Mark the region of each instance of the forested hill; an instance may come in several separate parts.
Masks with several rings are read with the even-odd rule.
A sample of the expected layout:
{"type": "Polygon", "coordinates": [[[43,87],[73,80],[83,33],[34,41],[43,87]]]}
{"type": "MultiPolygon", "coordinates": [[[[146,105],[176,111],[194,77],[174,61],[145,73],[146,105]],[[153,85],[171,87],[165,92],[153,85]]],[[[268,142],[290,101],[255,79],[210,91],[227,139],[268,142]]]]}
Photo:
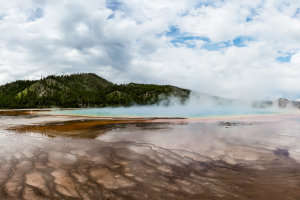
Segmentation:
{"type": "Polygon", "coordinates": [[[25,80],[20,80],[0,86],[0,109],[40,108],[60,107],[65,108],[92,107],[119,106],[129,106],[137,104],[142,105],[148,105],[155,104],[163,100],[167,100],[169,96],[174,96],[183,102],[189,98],[190,90],[180,88],[168,85],[140,84],[131,83],[118,85],[110,82],[92,73],[80,73],[82,74],[61,75],[55,76],[53,75],[33,81],[25,80]]]}

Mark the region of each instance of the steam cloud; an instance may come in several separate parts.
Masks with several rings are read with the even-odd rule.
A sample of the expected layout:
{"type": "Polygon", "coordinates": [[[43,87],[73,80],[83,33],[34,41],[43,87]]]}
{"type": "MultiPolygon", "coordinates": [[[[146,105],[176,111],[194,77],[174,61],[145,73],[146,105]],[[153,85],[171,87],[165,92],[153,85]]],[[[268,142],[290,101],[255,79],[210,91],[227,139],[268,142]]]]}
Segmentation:
{"type": "Polygon", "coordinates": [[[285,108],[281,108],[279,102],[280,100],[272,102],[270,101],[255,101],[233,100],[225,99],[195,92],[191,94],[189,99],[183,102],[178,98],[173,96],[169,97],[157,104],[146,106],[141,106],[137,105],[129,107],[118,107],[114,108],[110,107],[102,108],[95,108],[71,110],[57,110],[50,112],[55,114],[74,115],[97,116],[109,116],[132,117],[136,116],[147,117],[202,117],[225,116],[237,115],[260,114],[267,114],[289,112],[294,112],[295,110],[292,104],[288,101],[285,102],[285,108]]]}

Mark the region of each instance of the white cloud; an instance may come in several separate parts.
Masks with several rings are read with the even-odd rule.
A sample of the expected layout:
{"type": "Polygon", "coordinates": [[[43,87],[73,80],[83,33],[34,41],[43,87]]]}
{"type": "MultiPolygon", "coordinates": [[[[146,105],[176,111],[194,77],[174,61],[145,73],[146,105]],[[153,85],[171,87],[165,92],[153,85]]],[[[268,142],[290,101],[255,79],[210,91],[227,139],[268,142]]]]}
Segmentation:
{"type": "Polygon", "coordinates": [[[300,53],[296,53],[298,54],[294,54],[292,57],[291,55],[291,63],[297,64],[300,65],[300,53]]]}
{"type": "Polygon", "coordinates": [[[114,82],[121,83],[133,81],[162,84],[171,84],[204,92],[232,98],[267,98],[271,99],[279,94],[287,98],[299,98],[300,92],[300,49],[300,16],[299,12],[300,2],[296,0],[234,0],[222,1],[170,0],[162,1],[158,0],[148,1],[143,0],[117,1],[92,0],[87,2],[82,0],[72,1],[39,1],[29,0],[21,1],[13,0],[7,1],[0,1],[0,85],[15,79],[32,78],[39,78],[41,74],[84,72],[94,72],[114,82]],[[291,55],[291,62],[279,62],[276,57],[285,57],[291,55]]]}

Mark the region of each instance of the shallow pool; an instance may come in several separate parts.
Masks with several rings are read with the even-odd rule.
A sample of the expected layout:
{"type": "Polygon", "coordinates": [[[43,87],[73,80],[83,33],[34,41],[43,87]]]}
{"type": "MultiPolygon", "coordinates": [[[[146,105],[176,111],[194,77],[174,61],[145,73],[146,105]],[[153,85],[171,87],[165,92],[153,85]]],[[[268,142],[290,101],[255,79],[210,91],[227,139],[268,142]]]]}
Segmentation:
{"type": "Polygon", "coordinates": [[[49,114],[66,115],[89,116],[97,116],[120,117],[188,117],[192,118],[197,117],[214,117],[227,116],[250,115],[258,115],[269,114],[286,113],[292,111],[285,110],[263,109],[259,109],[236,107],[238,108],[230,107],[213,107],[179,106],[164,107],[160,106],[139,106],[135,107],[100,108],[75,109],[71,110],[64,110],[56,109],[58,110],[46,111],[42,113],[49,114]]]}

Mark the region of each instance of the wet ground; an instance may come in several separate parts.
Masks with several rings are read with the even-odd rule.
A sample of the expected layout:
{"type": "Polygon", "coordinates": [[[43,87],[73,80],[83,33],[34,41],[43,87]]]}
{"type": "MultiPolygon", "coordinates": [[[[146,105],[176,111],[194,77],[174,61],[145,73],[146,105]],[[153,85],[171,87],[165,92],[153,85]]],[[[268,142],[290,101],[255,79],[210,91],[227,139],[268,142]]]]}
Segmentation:
{"type": "Polygon", "coordinates": [[[225,118],[197,119],[154,119],[98,118],[59,116],[33,115],[23,111],[19,112],[13,113],[0,113],[0,199],[180,199],[300,199],[300,147],[299,143],[300,135],[300,117],[296,115],[279,115],[225,118]]]}

